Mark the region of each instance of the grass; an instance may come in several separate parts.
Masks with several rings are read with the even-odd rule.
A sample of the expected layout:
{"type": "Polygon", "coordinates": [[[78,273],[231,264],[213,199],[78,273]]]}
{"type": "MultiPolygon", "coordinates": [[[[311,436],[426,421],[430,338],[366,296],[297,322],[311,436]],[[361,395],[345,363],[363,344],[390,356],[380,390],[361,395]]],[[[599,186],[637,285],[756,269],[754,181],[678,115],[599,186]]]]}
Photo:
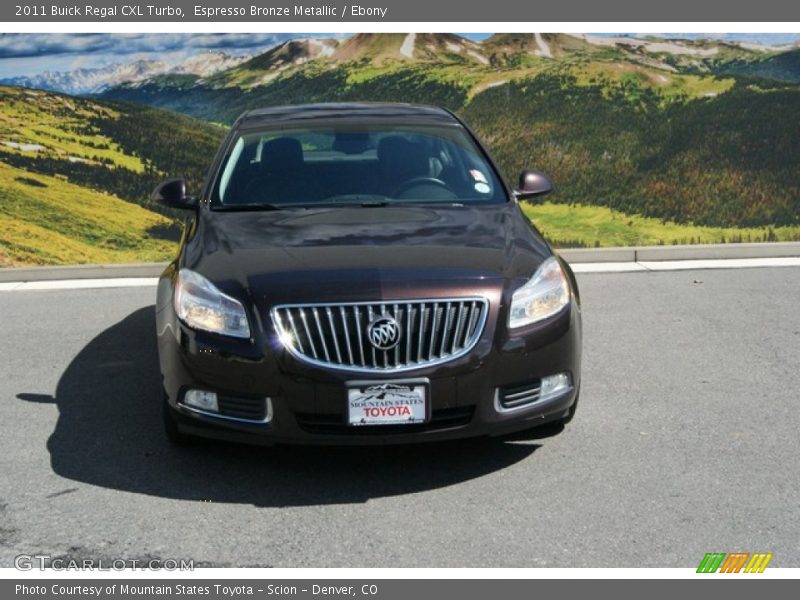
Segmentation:
{"type": "Polygon", "coordinates": [[[16,88],[0,87],[0,153],[13,153],[31,156],[42,156],[46,155],[98,164],[102,162],[139,173],[144,171],[144,165],[139,158],[125,154],[118,144],[88,127],[90,119],[98,116],[112,119],[120,117],[114,111],[87,100],[16,88]],[[33,143],[43,148],[34,150],[25,150],[11,147],[3,142],[15,144],[33,143]]]}
{"type": "Polygon", "coordinates": [[[162,261],[172,257],[176,250],[176,243],[150,236],[151,231],[169,226],[170,221],[162,216],[112,196],[68,183],[60,178],[29,173],[0,162],[0,267],[40,264],[64,264],[162,261]]]}
{"type": "Polygon", "coordinates": [[[562,247],[603,247],[649,245],[696,244],[742,242],[783,241],[800,241],[800,226],[767,227],[759,228],[736,228],[710,227],[682,224],[634,215],[630,215],[605,207],[544,203],[538,204],[522,203],[523,212],[554,245],[562,247]]]}
{"type": "Polygon", "coordinates": [[[466,89],[472,88],[485,80],[493,80],[498,74],[494,72],[488,73],[485,67],[467,64],[431,65],[424,63],[419,63],[411,67],[399,61],[393,61],[381,66],[354,64],[349,64],[347,68],[347,84],[353,86],[365,83],[388,75],[405,74],[410,71],[424,75],[426,81],[434,83],[454,83],[466,89]]]}
{"type": "MultiPolygon", "coordinates": [[[[13,154],[62,159],[73,157],[104,163],[98,170],[124,168],[145,176],[144,165],[136,154],[146,155],[140,144],[126,154],[115,140],[101,134],[95,125],[99,116],[121,126],[108,135],[125,134],[126,113],[116,112],[117,104],[109,107],[90,100],[0,86],[0,265],[102,263],[159,261],[173,257],[177,244],[158,236],[171,227],[171,220],[111,194],[67,182],[65,176],[33,173],[2,162],[13,154]],[[38,144],[40,149],[17,148],[1,143],[38,144]]],[[[800,240],[800,225],[744,228],[695,226],[628,214],[605,207],[546,203],[523,205],[523,211],[556,247],[594,247],[779,241],[800,240]]],[[[477,65],[461,66],[448,65],[435,67],[418,66],[414,69],[361,67],[348,73],[348,87],[357,87],[390,74],[416,73],[424,83],[438,83],[448,90],[454,86],[463,90],[504,82],[522,73],[520,69],[487,69],[477,65]]],[[[610,73],[636,93],[642,86],[663,85],[695,98],[728,86],[728,79],[669,74],[670,81],[647,81],[644,71],[637,67],[610,73]]],[[[609,77],[607,66],[604,71],[585,72],[587,85],[592,77],[609,77]]]]}
{"type": "Polygon", "coordinates": [[[680,100],[695,99],[722,94],[732,89],[735,83],[734,78],[709,75],[701,75],[676,73],[654,68],[650,66],[632,63],[591,61],[593,62],[577,62],[569,68],[568,72],[575,76],[578,85],[589,85],[604,84],[608,86],[627,84],[639,89],[650,88],[656,91],[665,102],[680,100]]]}
{"type": "Polygon", "coordinates": [[[476,64],[434,64],[419,62],[412,67],[401,61],[388,61],[381,63],[350,63],[347,67],[347,85],[354,86],[389,75],[406,73],[411,68],[424,75],[427,80],[433,83],[455,83],[466,90],[468,100],[490,87],[514,80],[535,77],[542,73],[553,73],[574,75],[577,86],[607,85],[609,93],[614,89],[626,86],[634,93],[649,88],[655,91],[665,103],[690,100],[719,95],[730,90],[736,81],[730,77],[675,73],[640,64],[593,60],[574,60],[553,64],[534,59],[530,64],[522,66],[492,66],[476,64]]]}
{"type": "MultiPolygon", "coordinates": [[[[169,220],[148,210],[106,194],[71,184],[59,178],[30,173],[0,162],[0,267],[36,264],[60,264],[146,262],[168,260],[176,251],[176,243],[152,237],[151,232],[169,225],[169,220]]],[[[626,214],[603,207],[546,203],[538,204],[522,203],[523,211],[552,243],[560,247],[593,247],[672,244],[800,240],[800,226],[767,228],[723,228],[686,225],[626,214]]]]}

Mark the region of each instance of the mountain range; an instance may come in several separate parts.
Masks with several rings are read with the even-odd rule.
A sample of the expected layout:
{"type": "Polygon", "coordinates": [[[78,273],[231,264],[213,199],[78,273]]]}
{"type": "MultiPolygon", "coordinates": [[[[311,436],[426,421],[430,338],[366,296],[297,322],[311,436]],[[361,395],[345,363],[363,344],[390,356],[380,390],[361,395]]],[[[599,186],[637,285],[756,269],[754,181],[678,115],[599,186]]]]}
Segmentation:
{"type": "Polygon", "coordinates": [[[680,72],[747,75],[796,82],[800,81],[800,44],[774,45],[706,39],[672,39],[656,37],[602,36],[583,34],[497,34],[478,42],[453,34],[413,34],[359,34],[346,39],[309,37],[289,40],[260,54],[232,56],[223,52],[204,52],[190,57],[177,64],[151,59],[141,59],[127,63],[117,63],[102,67],[49,72],[0,79],[0,84],[56,91],[74,95],[96,94],[118,86],[142,86],[153,80],[163,85],[186,85],[187,81],[216,88],[236,85],[245,88],[258,87],[291,70],[314,63],[317,67],[328,68],[353,61],[377,66],[392,62],[462,63],[498,67],[531,65],[537,59],[567,60],[577,58],[615,59],[668,72],[680,72]]]}
{"type": "Polygon", "coordinates": [[[693,40],[631,37],[604,37],[580,34],[496,34],[478,42],[453,34],[364,34],[342,40],[318,38],[293,39],[232,66],[201,75],[187,70],[160,73],[105,87],[101,94],[106,97],[147,103],[215,121],[230,122],[244,109],[275,103],[338,99],[383,99],[428,101],[459,109],[481,92],[521,79],[556,73],[572,75],[581,83],[636,81],[638,85],[666,99],[710,97],[723,92],[738,78],[759,78],[789,83],[800,83],[800,48],[795,45],[771,46],[748,43],[700,39],[693,40]]]}
{"type": "Polygon", "coordinates": [[[248,56],[231,56],[222,52],[205,52],[190,57],[177,64],[169,64],[160,60],[142,59],[127,63],[118,63],[96,68],[81,68],[69,71],[46,71],[37,75],[11,77],[0,80],[0,85],[6,85],[62,92],[72,95],[96,94],[114,86],[144,81],[159,75],[190,75],[199,79],[236,66],[249,58],[248,56]]]}
{"type": "MultiPolygon", "coordinates": [[[[495,34],[479,43],[455,34],[372,34],[364,33],[345,39],[310,38],[289,40],[264,53],[227,69],[219,69],[213,78],[198,77],[194,83],[217,88],[235,85],[247,89],[262,86],[281,74],[313,65],[317,69],[330,69],[350,63],[380,67],[417,64],[467,65],[497,69],[542,67],[542,63],[588,60],[617,61],[671,73],[718,74],[742,74],[771,77],[780,72],[780,80],[800,82],[800,47],[793,45],[772,46],[749,43],[701,39],[692,40],[618,36],[614,37],[579,34],[495,34]]],[[[187,79],[180,79],[180,85],[186,85],[187,79]]],[[[169,85],[168,77],[159,82],[169,85]]]]}

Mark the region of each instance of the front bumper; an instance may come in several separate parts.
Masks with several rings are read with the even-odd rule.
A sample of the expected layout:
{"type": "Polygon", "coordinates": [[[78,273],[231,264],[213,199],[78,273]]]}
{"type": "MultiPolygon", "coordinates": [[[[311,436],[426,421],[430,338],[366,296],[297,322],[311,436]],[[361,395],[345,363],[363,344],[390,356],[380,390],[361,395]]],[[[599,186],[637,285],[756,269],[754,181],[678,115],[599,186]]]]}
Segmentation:
{"type": "Polygon", "coordinates": [[[470,354],[446,363],[397,375],[352,373],[313,366],[296,359],[273,340],[260,347],[247,341],[232,340],[190,329],[179,321],[168,304],[158,315],[158,345],[163,384],[169,408],[181,433],[226,440],[264,444],[289,443],[337,445],[359,444],[410,443],[512,433],[567,416],[580,388],[581,324],[579,305],[574,300],[562,313],[513,337],[504,337],[490,326],[470,354]],[[364,379],[384,382],[396,379],[426,379],[429,383],[430,418],[426,423],[411,425],[383,425],[352,427],[347,424],[345,382],[364,379]],[[214,391],[227,397],[253,400],[270,398],[272,413],[267,422],[259,416],[244,420],[201,413],[182,404],[183,395],[189,388],[214,391]],[[519,386],[562,371],[570,374],[572,386],[557,397],[539,400],[510,411],[497,410],[498,389],[519,386]]]}

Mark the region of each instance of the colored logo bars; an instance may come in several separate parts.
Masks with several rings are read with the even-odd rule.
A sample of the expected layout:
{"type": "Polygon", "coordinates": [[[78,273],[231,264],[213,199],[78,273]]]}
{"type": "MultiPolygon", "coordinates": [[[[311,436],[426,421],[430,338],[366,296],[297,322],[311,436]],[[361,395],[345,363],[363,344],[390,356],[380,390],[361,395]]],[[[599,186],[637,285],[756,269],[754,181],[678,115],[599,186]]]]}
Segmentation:
{"type": "Polygon", "coordinates": [[[741,572],[748,573],[763,573],[766,568],[773,557],[773,553],[743,553],[706,553],[699,565],[696,572],[699,573],[737,573],[741,572]]]}

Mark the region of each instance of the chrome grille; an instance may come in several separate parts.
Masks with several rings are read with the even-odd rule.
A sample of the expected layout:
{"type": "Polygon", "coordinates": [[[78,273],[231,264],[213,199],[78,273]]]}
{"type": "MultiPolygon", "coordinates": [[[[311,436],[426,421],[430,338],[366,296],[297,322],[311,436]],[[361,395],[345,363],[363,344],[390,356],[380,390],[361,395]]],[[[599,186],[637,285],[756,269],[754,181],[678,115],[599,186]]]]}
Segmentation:
{"type": "Polygon", "coordinates": [[[322,366],[350,370],[376,372],[399,372],[445,362],[466,354],[475,346],[484,328],[488,312],[488,301],[483,298],[447,299],[379,302],[284,305],[274,307],[270,313],[280,341],[291,354],[307,362],[322,366]],[[370,341],[370,328],[378,321],[386,322],[387,318],[395,323],[389,325],[389,330],[398,333],[396,342],[391,348],[381,349],[370,341]]]}

